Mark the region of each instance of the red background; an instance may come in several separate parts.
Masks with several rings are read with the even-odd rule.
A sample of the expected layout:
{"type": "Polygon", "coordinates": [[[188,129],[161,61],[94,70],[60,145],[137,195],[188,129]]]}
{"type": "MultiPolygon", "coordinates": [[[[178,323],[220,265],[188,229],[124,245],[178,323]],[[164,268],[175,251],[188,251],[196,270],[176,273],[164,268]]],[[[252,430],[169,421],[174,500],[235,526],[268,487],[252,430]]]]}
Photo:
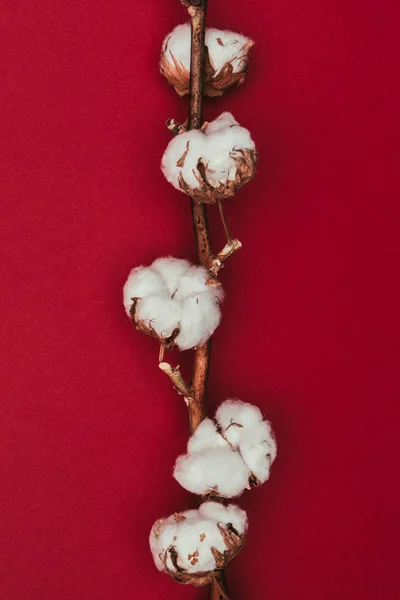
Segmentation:
{"type": "MultiPolygon", "coordinates": [[[[121,305],[121,289],[130,268],[165,254],[194,258],[189,202],[164,181],[158,163],[170,136],[163,123],[169,117],[185,120],[186,101],[178,99],[158,73],[158,52],[164,35],[187,17],[178,0],[103,1],[7,0],[0,9],[3,79],[1,86],[1,313],[0,496],[0,600],[109,600],[206,598],[206,592],[178,585],[155,570],[146,540],[153,520],[195,502],[170,476],[174,459],[184,448],[187,435],[186,409],[157,368],[157,344],[132,330],[121,305]]],[[[399,524],[398,452],[399,382],[396,360],[399,347],[398,211],[399,103],[399,9],[396,0],[209,1],[209,24],[242,31],[257,41],[247,82],[240,90],[205,105],[208,120],[229,109],[254,135],[260,152],[259,173],[226,207],[233,231],[245,246],[221,273],[227,294],[223,322],[214,339],[209,408],[232,395],[258,404],[273,422],[281,451],[269,483],[238,500],[249,511],[250,529],[247,547],[228,572],[233,599],[306,600],[384,600],[400,598],[396,528],[399,524]]],[[[214,210],[211,215],[214,246],[222,244],[221,228],[214,210]]],[[[190,354],[178,359],[188,368],[190,354]]]]}

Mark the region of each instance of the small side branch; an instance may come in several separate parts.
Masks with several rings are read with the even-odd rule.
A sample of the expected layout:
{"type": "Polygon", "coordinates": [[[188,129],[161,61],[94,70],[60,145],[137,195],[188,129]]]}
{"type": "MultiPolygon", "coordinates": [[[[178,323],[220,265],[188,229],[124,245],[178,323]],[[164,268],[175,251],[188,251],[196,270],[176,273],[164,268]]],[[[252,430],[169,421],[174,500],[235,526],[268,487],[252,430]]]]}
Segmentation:
{"type": "Polygon", "coordinates": [[[159,367],[171,380],[174,386],[174,388],[179,394],[184,396],[186,403],[194,402],[193,394],[191,390],[184,380],[180,371],[180,366],[172,367],[168,362],[160,362],[159,367]]]}
{"type": "Polygon", "coordinates": [[[216,255],[211,258],[208,263],[208,269],[213,275],[217,275],[220,269],[223,268],[225,262],[242,247],[241,242],[237,239],[233,239],[227,243],[221,251],[216,255]]]}

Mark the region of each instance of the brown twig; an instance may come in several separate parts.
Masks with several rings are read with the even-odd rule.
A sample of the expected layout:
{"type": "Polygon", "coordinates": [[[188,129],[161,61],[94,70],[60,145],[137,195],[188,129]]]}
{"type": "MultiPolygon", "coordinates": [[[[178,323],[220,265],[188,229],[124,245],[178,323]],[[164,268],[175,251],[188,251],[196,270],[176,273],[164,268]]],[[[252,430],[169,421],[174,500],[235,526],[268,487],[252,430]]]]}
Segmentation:
{"type": "Polygon", "coordinates": [[[159,367],[171,380],[174,386],[174,389],[181,395],[183,395],[187,404],[193,402],[193,393],[190,387],[187,385],[182,376],[179,365],[173,368],[169,363],[165,362],[160,362],[159,367]]]}
{"type": "Polygon", "coordinates": [[[224,246],[224,247],[217,255],[213,256],[209,262],[208,267],[209,271],[215,276],[217,275],[219,271],[224,265],[225,261],[238,251],[242,246],[241,242],[237,239],[233,239],[224,246]]]}

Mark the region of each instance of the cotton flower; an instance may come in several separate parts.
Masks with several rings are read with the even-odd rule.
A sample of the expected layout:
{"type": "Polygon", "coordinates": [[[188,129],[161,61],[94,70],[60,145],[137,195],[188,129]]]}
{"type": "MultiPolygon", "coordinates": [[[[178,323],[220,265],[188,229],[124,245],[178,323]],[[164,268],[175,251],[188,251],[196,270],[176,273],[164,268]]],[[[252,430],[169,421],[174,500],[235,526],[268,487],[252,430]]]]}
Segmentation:
{"type": "Polygon", "coordinates": [[[252,473],[257,483],[263,483],[269,478],[271,466],[277,455],[277,444],[270,423],[264,419],[262,414],[258,407],[235,399],[230,399],[222,403],[218,409],[215,417],[222,435],[230,444],[232,448],[239,451],[244,461],[252,473]]]}
{"type": "MultiPolygon", "coordinates": [[[[207,28],[205,35],[205,46],[204,94],[211,97],[220,96],[228,89],[242,83],[248,67],[248,53],[254,42],[243,35],[229,31],[224,31],[213,28],[207,28]]],[[[190,75],[191,31],[190,24],[183,24],[176,27],[165,39],[163,43],[160,62],[160,70],[167,80],[175,89],[179,96],[183,96],[189,93],[190,75]]]]}
{"type": "Polygon", "coordinates": [[[224,294],[219,282],[211,278],[205,268],[191,264],[188,260],[166,257],[157,259],[148,267],[140,266],[131,271],[123,289],[123,302],[127,313],[134,323],[137,329],[158,339],[165,347],[170,348],[176,345],[181,350],[186,350],[205,343],[214,332],[221,320],[220,306],[224,294]]]}
{"type": "Polygon", "coordinates": [[[191,130],[175,136],[168,145],[162,159],[161,167],[165,177],[175,188],[186,193],[197,201],[213,204],[220,200],[235,195],[236,190],[254,177],[257,159],[257,154],[254,143],[248,130],[240,126],[231,113],[225,112],[212,122],[204,124],[201,130],[191,130]]]}
{"type": "Polygon", "coordinates": [[[186,454],[179,456],[175,463],[173,475],[180,485],[191,492],[209,498],[221,497],[226,498],[234,498],[253,485],[264,483],[269,477],[271,465],[276,456],[277,447],[270,423],[264,420],[260,411],[256,406],[236,400],[227,400],[217,409],[216,422],[206,417],[188,441],[186,454]]]}
{"type": "Polygon", "coordinates": [[[214,571],[224,567],[239,551],[244,543],[247,526],[247,517],[245,511],[234,505],[225,506],[214,502],[205,502],[196,510],[191,510],[175,514],[155,522],[151,530],[149,542],[154,561],[158,569],[167,573],[180,583],[189,583],[196,586],[206,585],[212,581],[214,571]]]}

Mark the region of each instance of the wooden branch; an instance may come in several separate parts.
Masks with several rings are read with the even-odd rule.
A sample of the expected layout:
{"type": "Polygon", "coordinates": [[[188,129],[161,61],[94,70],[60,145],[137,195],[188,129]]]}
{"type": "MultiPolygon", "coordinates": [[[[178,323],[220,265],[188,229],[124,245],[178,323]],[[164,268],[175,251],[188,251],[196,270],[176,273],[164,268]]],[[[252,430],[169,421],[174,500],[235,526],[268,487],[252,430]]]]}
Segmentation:
{"type": "MultiPolygon", "coordinates": [[[[189,113],[188,118],[188,129],[201,129],[203,118],[202,110],[203,102],[203,79],[205,48],[205,27],[207,4],[207,0],[190,0],[184,4],[189,5],[188,11],[191,18],[191,59],[189,113]]],[[[194,370],[191,388],[194,400],[188,403],[190,430],[192,434],[206,416],[205,402],[210,364],[211,346],[211,337],[208,342],[195,350],[194,370]]],[[[192,217],[198,261],[208,269],[214,259],[210,242],[206,208],[205,204],[191,199],[192,217]]],[[[212,582],[210,596],[211,600],[229,600],[226,588],[224,572],[220,570],[212,582]]]]}
{"type": "MultiPolygon", "coordinates": [[[[190,82],[190,92],[188,122],[188,129],[201,129],[203,118],[202,110],[203,102],[203,77],[205,50],[205,27],[207,0],[191,0],[186,3],[189,7],[188,11],[191,18],[191,59],[190,82]]],[[[210,360],[211,338],[207,343],[195,349],[194,372],[191,387],[193,391],[194,402],[189,404],[189,417],[191,434],[206,416],[205,401],[210,360]]],[[[211,246],[205,204],[192,200],[192,219],[195,237],[196,247],[199,262],[207,268],[213,256],[211,246]]]]}

